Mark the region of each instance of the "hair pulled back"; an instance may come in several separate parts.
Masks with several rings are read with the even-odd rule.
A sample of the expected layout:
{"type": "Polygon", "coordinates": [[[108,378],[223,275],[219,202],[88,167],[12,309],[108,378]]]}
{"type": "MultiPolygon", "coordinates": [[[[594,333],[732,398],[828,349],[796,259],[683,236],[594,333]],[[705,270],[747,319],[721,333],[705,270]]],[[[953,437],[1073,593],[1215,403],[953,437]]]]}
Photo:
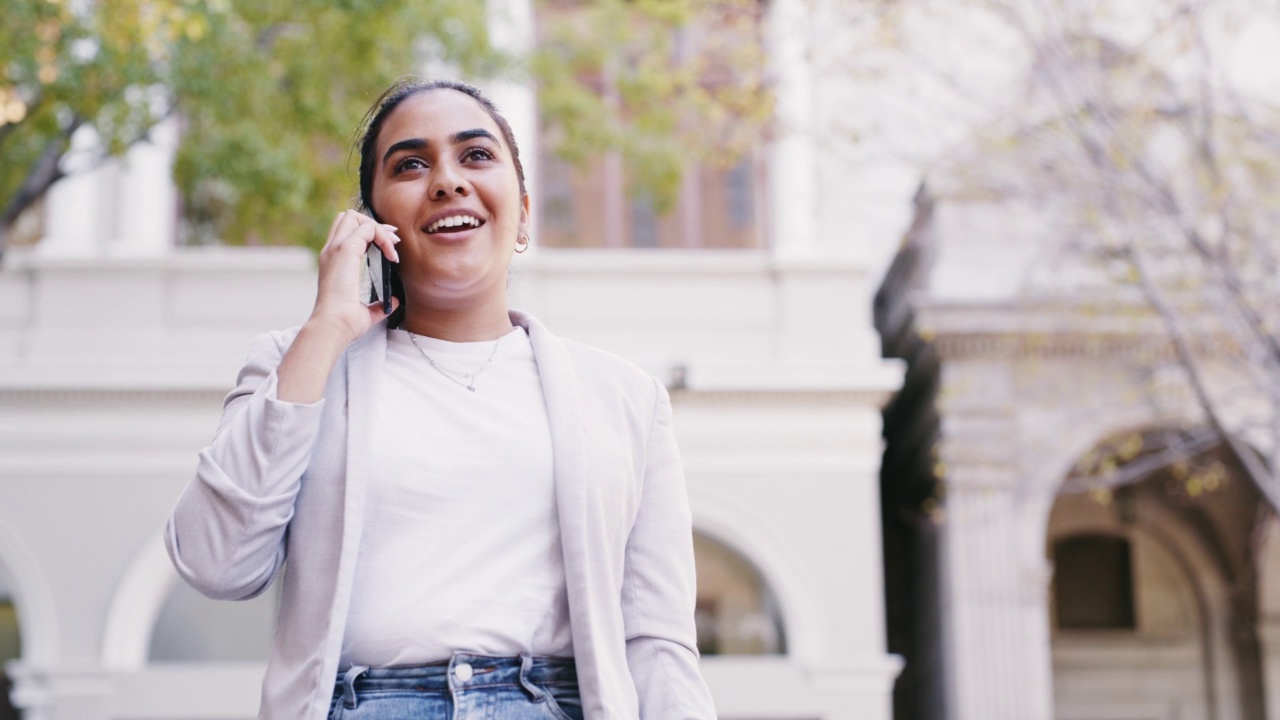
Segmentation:
{"type": "Polygon", "coordinates": [[[511,126],[492,101],[473,85],[454,80],[425,80],[410,77],[399,80],[385,91],[372,105],[361,123],[362,132],[358,130],[360,198],[359,209],[378,219],[377,214],[372,205],[373,178],[375,173],[377,140],[385,120],[398,105],[408,98],[421,93],[437,90],[451,90],[463,93],[474,99],[497,125],[505,142],[510,149],[516,172],[520,191],[522,197],[527,194],[524,173],[517,144],[511,126]]]}

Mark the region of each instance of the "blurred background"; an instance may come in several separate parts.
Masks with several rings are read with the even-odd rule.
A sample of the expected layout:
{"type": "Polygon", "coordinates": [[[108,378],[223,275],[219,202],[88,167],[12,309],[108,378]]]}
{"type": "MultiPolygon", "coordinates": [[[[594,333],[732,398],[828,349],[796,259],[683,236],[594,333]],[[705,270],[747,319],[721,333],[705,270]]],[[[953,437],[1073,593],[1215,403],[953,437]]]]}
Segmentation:
{"type": "Polygon", "coordinates": [[[694,516],[699,588],[696,616],[703,669],[724,720],[1280,720],[1280,305],[1280,6],[1243,0],[3,0],[0,41],[0,717],[39,720],[245,719],[254,717],[278,590],[241,604],[209,601],[179,582],[162,547],[161,526],[216,426],[221,400],[256,334],[302,323],[314,299],[315,252],[335,211],[352,206],[358,187],[350,147],[365,109],[398,76],[463,77],[493,96],[516,130],[534,203],[533,249],[513,262],[510,299],[559,333],[623,355],[663,380],[671,390],[694,516]]]}

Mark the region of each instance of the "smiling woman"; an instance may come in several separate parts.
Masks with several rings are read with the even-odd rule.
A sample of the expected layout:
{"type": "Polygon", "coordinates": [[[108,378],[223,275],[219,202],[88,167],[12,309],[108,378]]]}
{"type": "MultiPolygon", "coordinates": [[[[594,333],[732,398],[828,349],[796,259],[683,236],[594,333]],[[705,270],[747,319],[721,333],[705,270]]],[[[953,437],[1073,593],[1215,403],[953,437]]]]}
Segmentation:
{"type": "Polygon", "coordinates": [[[466,93],[446,88],[406,96],[384,120],[374,149],[377,159],[370,195],[365,198],[366,207],[374,217],[399,229],[405,307],[405,328],[435,338],[461,314],[469,319],[454,340],[478,340],[512,328],[506,312],[506,276],[511,257],[529,222],[528,197],[516,167],[514,146],[497,138],[503,133],[486,110],[466,93]]]}
{"type": "Polygon", "coordinates": [[[369,113],[359,147],[362,210],[338,213],[321,254],[317,299],[302,327],[259,337],[227,401],[219,428],[170,518],[165,539],[174,564],[187,581],[211,598],[244,599],[260,594],[282,572],[283,588],[259,716],[266,718],[573,719],[715,717],[710,696],[698,670],[691,519],[666,390],[658,381],[616,357],[555,337],[535,319],[506,305],[506,274],[513,255],[528,242],[529,201],[514,135],[501,113],[472,86],[447,82],[405,82],[388,90],[369,113]],[[371,246],[396,266],[392,313],[362,297],[361,262],[371,246]]]}

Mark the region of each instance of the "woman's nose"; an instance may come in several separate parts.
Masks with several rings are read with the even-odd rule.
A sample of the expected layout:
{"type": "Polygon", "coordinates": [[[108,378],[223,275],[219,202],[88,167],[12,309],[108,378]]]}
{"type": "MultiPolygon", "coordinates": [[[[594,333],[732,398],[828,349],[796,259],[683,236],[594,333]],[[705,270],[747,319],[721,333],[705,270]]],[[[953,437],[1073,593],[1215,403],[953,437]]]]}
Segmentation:
{"type": "Polygon", "coordinates": [[[466,185],[456,168],[447,163],[439,166],[433,176],[431,185],[429,189],[430,196],[435,199],[446,199],[450,194],[467,195],[466,185]]]}

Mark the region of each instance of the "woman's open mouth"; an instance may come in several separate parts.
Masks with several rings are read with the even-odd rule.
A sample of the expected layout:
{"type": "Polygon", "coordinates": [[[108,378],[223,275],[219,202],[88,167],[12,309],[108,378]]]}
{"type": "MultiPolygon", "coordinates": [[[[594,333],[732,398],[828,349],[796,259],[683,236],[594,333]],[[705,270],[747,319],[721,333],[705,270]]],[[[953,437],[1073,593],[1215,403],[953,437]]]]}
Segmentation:
{"type": "Polygon", "coordinates": [[[477,228],[483,225],[484,221],[473,215],[460,213],[446,216],[435,221],[426,226],[423,230],[428,234],[451,233],[461,232],[477,228]]]}

